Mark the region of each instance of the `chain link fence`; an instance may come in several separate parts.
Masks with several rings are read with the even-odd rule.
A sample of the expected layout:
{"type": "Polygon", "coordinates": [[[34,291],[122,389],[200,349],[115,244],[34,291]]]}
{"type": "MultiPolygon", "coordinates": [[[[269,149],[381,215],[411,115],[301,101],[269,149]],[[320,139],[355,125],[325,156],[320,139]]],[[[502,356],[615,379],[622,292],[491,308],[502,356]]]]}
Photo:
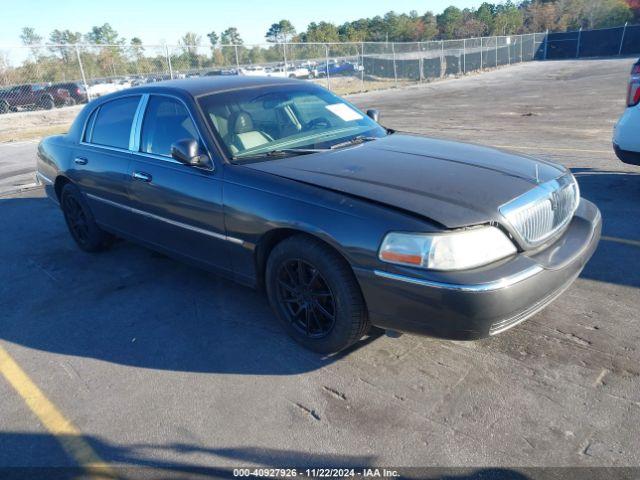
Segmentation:
{"type": "Polygon", "coordinates": [[[566,32],[548,33],[545,43],[543,59],[563,59],[597,57],[604,57],[620,55],[631,55],[640,53],[640,25],[626,25],[618,27],[592,30],[582,30],[566,32]]]}
{"type": "Polygon", "coordinates": [[[0,114],[37,109],[50,109],[83,103],[102,95],[133,86],[164,80],[196,76],[251,75],[298,78],[318,83],[340,94],[345,94],[420,83],[521,62],[544,59],[547,50],[546,33],[407,43],[375,42],[341,43],[302,43],[206,46],[174,45],[74,45],[0,46],[0,114]]]}

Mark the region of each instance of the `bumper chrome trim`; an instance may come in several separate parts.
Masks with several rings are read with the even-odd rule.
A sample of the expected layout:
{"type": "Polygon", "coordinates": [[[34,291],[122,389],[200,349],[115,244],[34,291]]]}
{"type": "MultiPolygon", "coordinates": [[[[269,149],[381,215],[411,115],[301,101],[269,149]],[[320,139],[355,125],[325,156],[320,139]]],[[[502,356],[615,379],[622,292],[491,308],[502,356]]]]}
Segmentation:
{"type": "Polygon", "coordinates": [[[38,171],[36,171],[36,182],[39,183],[42,181],[50,185],[54,184],[53,180],[52,180],[40,172],[38,171]]]}
{"type": "Polygon", "coordinates": [[[522,323],[532,317],[545,308],[567,290],[573,283],[580,274],[576,274],[569,279],[565,284],[542,299],[526,310],[512,317],[496,322],[490,327],[489,334],[491,336],[497,335],[522,323]]]}
{"type": "Polygon", "coordinates": [[[379,277],[432,288],[437,288],[457,291],[472,292],[488,292],[506,288],[529,278],[539,273],[544,269],[540,266],[534,265],[516,274],[505,277],[495,281],[485,283],[473,284],[462,284],[450,283],[426,280],[377,270],[374,270],[374,274],[379,277]]]}

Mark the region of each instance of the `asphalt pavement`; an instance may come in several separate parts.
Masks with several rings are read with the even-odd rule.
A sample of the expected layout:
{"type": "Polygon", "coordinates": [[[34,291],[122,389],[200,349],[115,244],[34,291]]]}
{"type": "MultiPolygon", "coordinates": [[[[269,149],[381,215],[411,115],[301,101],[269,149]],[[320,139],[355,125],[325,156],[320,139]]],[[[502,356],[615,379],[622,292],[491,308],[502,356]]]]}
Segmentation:
{"type": "MultiPolygon", "coordinates": [[[[574,170],[584,196],[599,205],[604,217],[603,241],[577,282],[550,306],[526,322],[498,336],[477,342],[455,342],[408,335],[396,339],[375,335],[336,357],[323,357],[303,350],[282,332],[263,295],[132,244],[120,241],[111,251],[91,256],[75,248],[58,208],[37,189],[0,196],[3,235],[0,240],[0,346],[20,369],[10,369],[0,360],[7,381],[0,380],[0,466],[71,465],[97,457],[109,465],[151,466],[176,472],[217,472],[217,468],[241,465],[284,467],[293,465],[342,466],[368,465],[501,467],[536,466],[640,466],[640,169],[619,163],[610,149],[611,128],[624,107],[624,88],[631,59],[529,63],[469,77],[404,89],[350,96],[361,108],[380,108],[383,123],[394,128],[503,147],[564,162],[574,170]],[[47,402],[61,417],[47,416],[47,402]]],[[[33,168],[36,143],[0,146],[0,177],[10,183],[33,168]]]]}

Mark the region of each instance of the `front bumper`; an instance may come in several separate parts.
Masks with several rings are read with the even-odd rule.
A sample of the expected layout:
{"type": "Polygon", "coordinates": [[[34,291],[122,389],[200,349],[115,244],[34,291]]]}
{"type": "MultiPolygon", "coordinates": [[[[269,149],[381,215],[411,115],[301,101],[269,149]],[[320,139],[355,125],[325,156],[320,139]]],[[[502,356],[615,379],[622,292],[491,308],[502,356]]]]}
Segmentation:
{"type": "Polygon", "coordinates": [[[587,200],[581,199],[580,206],[566,231],[556,242],[539,252],[522,254],[490,266],[465,272],[431,272],[389,265],[383,270],[354,269],[367,303],[371,324],[382,328],[458,340],[472,340],[499,333],[525,320],[545,307],[571,285],[595,250],[599,241],[601,229],[601,217],[597,207],[587,200]]]}
{"type": "Polygon", "coordinates": [[[624,163],[632,165],[640,166],[640,153],[636,152],[629,151],[621,149],[615,142],[613,144],[614,151],[619,160],[620,160],[624,163]]]}

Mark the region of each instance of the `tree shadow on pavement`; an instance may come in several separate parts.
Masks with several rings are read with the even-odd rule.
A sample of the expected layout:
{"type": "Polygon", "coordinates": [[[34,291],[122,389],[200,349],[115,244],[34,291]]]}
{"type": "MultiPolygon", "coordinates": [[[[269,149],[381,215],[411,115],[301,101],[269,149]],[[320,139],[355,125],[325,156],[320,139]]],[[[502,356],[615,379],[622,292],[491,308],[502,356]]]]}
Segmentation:
{"type": "MultiPolygon", "coordinates": [[[[306,469],[338,468],[349,469],[376,468],[376,457],[369,455],[335,454],[316,453],[257,447],[215,448],[180,443],[174,444],[114,444],[93,436],[82,436],[106,464],[108,469],[97,477],[105,480],[110,478],[135,479],[166,479],[234,478],[233,468],[287,468],[306,469]]],[[[86,472],[70,458],[60,446],[78,438],[70,436],[55,437],[48,434],[20,432],[1,432],[0,437],[0,475],[6,480],[45,478],[49,480],[78,479],[86,472]]],[[[394,478],[446,480],[528,480],[527,475],[509,468],[444,468],[412,467],[398,470],[400,475],[394,478]]]]}

